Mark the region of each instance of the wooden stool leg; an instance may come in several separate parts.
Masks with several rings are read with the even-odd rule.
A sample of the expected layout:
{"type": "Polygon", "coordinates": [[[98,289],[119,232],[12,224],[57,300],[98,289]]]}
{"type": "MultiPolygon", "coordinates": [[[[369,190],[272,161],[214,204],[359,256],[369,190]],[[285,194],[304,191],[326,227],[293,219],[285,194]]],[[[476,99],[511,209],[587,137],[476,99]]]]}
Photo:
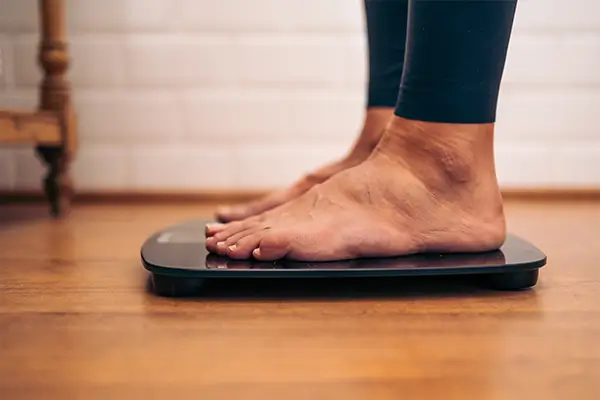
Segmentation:
{"type": "Polygon", "coordinates": [[[40,15],[41,37],[38,60],[43,71],[43,78],[40,89],[40,110],[54,112],[59,118],[61,125],[62,144],[56,147],[38,146],[37,152],[42,160],[48,165],[48,171],[44,183],[45,193],[51,205],[52,214],[56,216],[63,215],[69,211],[73,192],[72,182],[69,176],[69,167],[76,149],[76,118],[71,97],[70,86],[66,78],[66,74],[69,66],[69,56],[67,51],[64,0],[39,0],[40,15]]]}
{"type": "Polygon", "coordinates": [[[69,158],[64,152],[62,147],[48,147],[38,146],[37,151],[40,157],[47,165],[48,171],[44,179],[44,192],[49,202],[52,215],[57,217],[64,215],[69,212],[73,193],[72,188],[72,184],[69,177],[68,170],[69,158]]]}

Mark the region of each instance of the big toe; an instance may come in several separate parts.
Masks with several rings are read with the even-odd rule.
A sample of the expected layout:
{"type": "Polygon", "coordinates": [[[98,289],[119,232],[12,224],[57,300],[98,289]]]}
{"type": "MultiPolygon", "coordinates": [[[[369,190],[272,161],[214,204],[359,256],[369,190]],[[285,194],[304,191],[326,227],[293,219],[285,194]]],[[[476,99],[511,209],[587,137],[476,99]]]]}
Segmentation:
{"type": "Polygon", "coordinates": [[[271,232],[263,236],[263,237],[252,252],[252,256],[258,260],[267,261],[272,261],[285,258],[290,251],[293,238],[281,232],[275,231],[276,232],[271,232]]]}
{"type": "Polygon", "coordinates": [[[306,223],[272,229],[264,236],[252,254],[256,259],[264,261],[274,261],[283,258],[300,261],[332,261],[353,258],[357,256],[356,249],[356,240],[352,240],[354,236],[339,231],[326,223],[319,224],[313,221],[306,223]]]}
{"type": "Polygon", "coordinates": [[[323,242],[323,237],[320,233],[318,227],[311,223],[291,224],[287,226],[273,229],[265,234],[252,254],[257,260],[270,261],[286,258],[301,260],[308,260],[307,255],[317,252],[325,246],[327,248],[327,244],[323,242]]]}
{"type": "Polygon", "coordinates": [[[258,246],[260,242],[264,235],[268,233],[268,229],[257,229],[257,230],[235,241],[235,243],[228,247],[227,256],[234,259],[248,259],[252,257],[253,252],[258,246]]]}

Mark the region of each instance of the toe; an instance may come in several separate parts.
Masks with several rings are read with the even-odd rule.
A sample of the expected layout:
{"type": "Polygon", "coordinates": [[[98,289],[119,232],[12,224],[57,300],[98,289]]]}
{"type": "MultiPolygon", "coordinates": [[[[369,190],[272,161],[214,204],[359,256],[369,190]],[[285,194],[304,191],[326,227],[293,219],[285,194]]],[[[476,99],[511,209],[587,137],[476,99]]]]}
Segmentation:
{"type": "Polygon", "coordinates": [[[241,205],[235,205],[231,206],[223,206],[218,208],[215,213],[218,220],[225,223],[230,222],[237,221],[245,218],[248,214],[248,207],[241,205]]]}
{"type": "Polygon", "coordinates": [[[221,254],[225,254],[227,251],[227,247],[232,245],[245,236],[259,229],[263,229],[265,225],[264,225],[262,216],[257,216],[242,221],[238,221],[227,224],[224,229],[211,236],[206,239],[206,247],[209,252],[221,254]]]}
{"type": "Polygon", "coordinates": [[[284,234],[280,231],[272,231],[264,235],[263,236],[257,246],[253,249],[252,254],[256,259],[264,261],[272,261],[284,258],[290,251],[293,239],[284,234]]]}
{"type": "Polygon", "coordinates": [[[216,253],[216,245],[218,241],[217,240],[214,236],[213,236],[206,238],[205,246],[207,250],[211,253],[216,253]]]}
{"type": "Polygon", "coordinates": [[[263,238],[252,254],[257,260],[272,261],[285,258],[290,260],[305,261],[332,261],[358,257],[358,253],[354,252],[357,246],[351,235],[343,234],[326,223],[317,224],[313,221],[302,224],[297,224],[292,227],[285,226],[272,229],[263,238]]]}
{"type": "Polygon", "coordinates": [[[248,259],[252,257],[252,252],[256,249],[263,238],[268,232],[268,229],[260,229],[250,234],[245,236],[240,239],[235,243],[228,247],[227,254],[230,258],[239,259],[248,259]]]}
{"type": "Polygon", "coordinates": [[[257,225],[261,220],[257,217],[253,217],[241,221],[237,221],[226,224],[224,228],[212,236],[218,242],[227,240],[230,237],[238,233],[253,227],[257,225]]]}
{"type": "Polygon", "coordinates": [[[249,228],[241,231],[231,236],[225,240],[225,242],[228,247],[234,245],[243,238],[256,232],[260,230],[264,230],[265,228],[263,226],[259,225],[255,225],[255,226],[249,228]]]}
{"type": "Polygon", "coordinates": [[[218,241],[214,247],[214,252],[215,252],[220,255],[225,256],[227,255],[227,245],[225,241],[220,241],[219,243],[218,241]]]}
{"type": "Polygon", "coordinates": [[[220,223],[207,223],[205,227],[205,235],[208,237],[212,236],[226,228],[226,224],[220,223]]]}
{"type": "Polygon", "coordinates": [[[211,253],[215,253],[221,255],[225,255],[226,253],[227,243],[226,245],[226,240],[219,240],[215,236],[207,238],[205,245],[206,249],[211,253]]]}

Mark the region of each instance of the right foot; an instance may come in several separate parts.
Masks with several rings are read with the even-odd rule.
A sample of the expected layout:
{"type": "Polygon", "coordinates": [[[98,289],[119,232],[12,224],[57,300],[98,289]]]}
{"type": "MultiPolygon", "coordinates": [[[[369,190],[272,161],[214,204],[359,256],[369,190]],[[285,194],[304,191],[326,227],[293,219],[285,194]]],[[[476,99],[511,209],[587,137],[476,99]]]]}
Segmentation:
{"type": "Polygon", "coordinates": [[[342,159],[328,164],[301,178],[288,188],[273,192],[256,200],[241,204],[219,207],[216,213],[217,219],[223,222],[241,220],[265,212],[300,196],[316,185],[324,182],[340,172],[358,165],[367,159],[379,141],[384,130],[393,115],[393,108],[371,108],[367,109],[363,130],[348,155],[342,159]]]}
{"type": "Polygon", "coordinates": [[[412,121],[395,117],[372,155],[360,165],[344,171],[287,204],[254,217],[217,227],[207,226],[206,248],[210,251],[236,259],[256,258],[265,262],[283,258],[305,261],[328,261],[366,257],[390,257],[421,253],[451,253],[480,252],[498,249],[504,242],[506,229],[501,196],[495,172],[493,146],[493,124],[449,124],[412,121]]]}

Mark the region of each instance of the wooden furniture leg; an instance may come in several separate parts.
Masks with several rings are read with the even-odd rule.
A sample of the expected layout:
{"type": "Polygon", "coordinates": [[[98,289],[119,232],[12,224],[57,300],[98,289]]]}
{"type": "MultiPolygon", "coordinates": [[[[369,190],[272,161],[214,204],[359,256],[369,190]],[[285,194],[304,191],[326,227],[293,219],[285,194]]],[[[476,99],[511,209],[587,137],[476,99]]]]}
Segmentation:
{"type": "Polygon", "coordinates": [[[68,213],[73,195],[73,188],[69,173],[69,167],[76,149],[76,118],[72,101],[70,86],[66,78],[66,74],[69,66],[69,57],[66,40],[65,7],[65,0],[39,0],[41,37],[38,56],[38,61],[43,71],[43,78],[40,88],[40,111],[48,111],[57,116],[60,130],[61,141],[59,145],[42,144],[37,146],[37,152],[40,157],[47,165],[48,171],[44,181],[44,190],[51,207],[52,214],[58,216],[68,213]]]}
{"type": "Polygon", "coordinates": [[[51,206],[51,211],[54,216],[63,216],[69,211],[73,192],[72,184],[69,175],[69,165],[74,156],[77,144],[76,119],[71,97],[69,85],[65,77],[69,63],[66,41],[65,14],[64,0],[38,0],[41,28],[41,37],[38,56],[38,61],[43,71],[43,79],[40,86],[39,109],[34,111],[6,109],[0,110],[0,144],[33,143],[36,147],[36,153],[49,168],[44,180],[44,191],[51,206]]]}

